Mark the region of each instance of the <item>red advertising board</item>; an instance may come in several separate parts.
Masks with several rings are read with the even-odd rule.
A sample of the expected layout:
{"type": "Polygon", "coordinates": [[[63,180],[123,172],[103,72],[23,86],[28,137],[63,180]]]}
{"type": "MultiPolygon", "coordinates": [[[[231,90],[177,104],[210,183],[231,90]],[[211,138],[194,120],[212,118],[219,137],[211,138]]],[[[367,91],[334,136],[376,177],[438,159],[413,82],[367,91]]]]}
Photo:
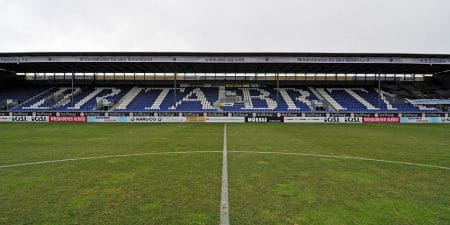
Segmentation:
{"type": "Polygon", "coordinates": [[[60,117],[54,116],[50,116],[49,121],[50,122],[87,122],[87,117],[83,116],[58,116],[60,117]]]}
{"type": "Polygon", "coordinates": [[[362,120],[363,123],[400,123],[400,117],[363,117],[362,120]]]}

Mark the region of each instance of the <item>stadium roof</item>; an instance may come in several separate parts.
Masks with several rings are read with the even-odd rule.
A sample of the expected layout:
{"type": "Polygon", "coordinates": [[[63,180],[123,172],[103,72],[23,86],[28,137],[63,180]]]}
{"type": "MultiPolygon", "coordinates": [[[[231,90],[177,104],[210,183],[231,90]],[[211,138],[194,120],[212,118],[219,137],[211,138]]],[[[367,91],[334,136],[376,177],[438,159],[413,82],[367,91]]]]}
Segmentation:
{"type": "Polygon", "coordinates": [[[450,55],[430,54],[390,54],[370,53],[366,54],[356,53],[246,53],[240,52],[236,53],[198,52],[40,52],[38,53],[0,53],[0,70],[19,73],[34,72],[134,72],[179,73],[352,73],[411,74],[436,74],[450,71],[450,55]]]}

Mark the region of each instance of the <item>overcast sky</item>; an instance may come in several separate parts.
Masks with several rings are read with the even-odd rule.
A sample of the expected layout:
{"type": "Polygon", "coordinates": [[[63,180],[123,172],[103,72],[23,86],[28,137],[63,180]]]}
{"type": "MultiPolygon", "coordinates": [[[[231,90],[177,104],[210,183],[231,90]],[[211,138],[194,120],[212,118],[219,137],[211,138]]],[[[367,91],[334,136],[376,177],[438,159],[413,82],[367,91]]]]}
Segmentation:
{"type": "Polygon", "coordinates": [[[444,0],[0,0],[0,52],[59,51],[178,51],[301,52],[387,52],[422,53],[450,53],[450,0],[444,0]]]}

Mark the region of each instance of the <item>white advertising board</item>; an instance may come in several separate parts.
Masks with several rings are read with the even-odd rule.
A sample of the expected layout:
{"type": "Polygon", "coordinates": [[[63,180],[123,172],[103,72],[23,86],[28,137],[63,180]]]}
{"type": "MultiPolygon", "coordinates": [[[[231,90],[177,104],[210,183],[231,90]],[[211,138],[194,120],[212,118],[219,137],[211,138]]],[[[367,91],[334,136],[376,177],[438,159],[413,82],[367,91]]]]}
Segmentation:
{"type": "Polygon", "coordinates": [[[11,122],[49,122],[49,117],[47,116],[11,116],[11,122]]]}
{"type": "Polygon", "coordinates": [[[10,116],[0,116],[0,122],[11,122],[12,121],[12,117],[10,116]]]}
{"type": "Polygon", "coordinates": [[[245,117],[206,117],[205,120],[205,122],[210,123],[245,123],[245,117]]]}
{"type": "Polygon", "coordinates": [[[129,117],[127,121],[127,122],[142,123],[171,123],[171,122],[175,123],[180,122],[178,123],[186,122],[186,117],[147,117],[143,116],[141,117],[137,116],[139,117],[129,117]]]}
{"type": "Polygon", "coordinates": [[[284,117],[284,123],[324,123],[324,117],[284,117]]]}

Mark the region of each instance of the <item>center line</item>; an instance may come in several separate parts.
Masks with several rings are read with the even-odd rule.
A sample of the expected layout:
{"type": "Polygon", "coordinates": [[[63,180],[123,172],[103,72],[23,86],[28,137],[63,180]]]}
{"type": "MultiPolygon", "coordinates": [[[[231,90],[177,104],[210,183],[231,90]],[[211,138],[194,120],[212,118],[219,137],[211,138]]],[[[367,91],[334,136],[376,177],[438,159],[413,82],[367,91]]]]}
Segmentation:
{"type": "Polygon", "coordinates": [[[220,213],[221,218],[220,225],[229,225],[229,212],[228,191],[228,185],[227,164],[227,146],[226,129],[226,125],[225,123],[224,128],[223,153],[222,172],[222,179],[221,200],[220,213]]]}

